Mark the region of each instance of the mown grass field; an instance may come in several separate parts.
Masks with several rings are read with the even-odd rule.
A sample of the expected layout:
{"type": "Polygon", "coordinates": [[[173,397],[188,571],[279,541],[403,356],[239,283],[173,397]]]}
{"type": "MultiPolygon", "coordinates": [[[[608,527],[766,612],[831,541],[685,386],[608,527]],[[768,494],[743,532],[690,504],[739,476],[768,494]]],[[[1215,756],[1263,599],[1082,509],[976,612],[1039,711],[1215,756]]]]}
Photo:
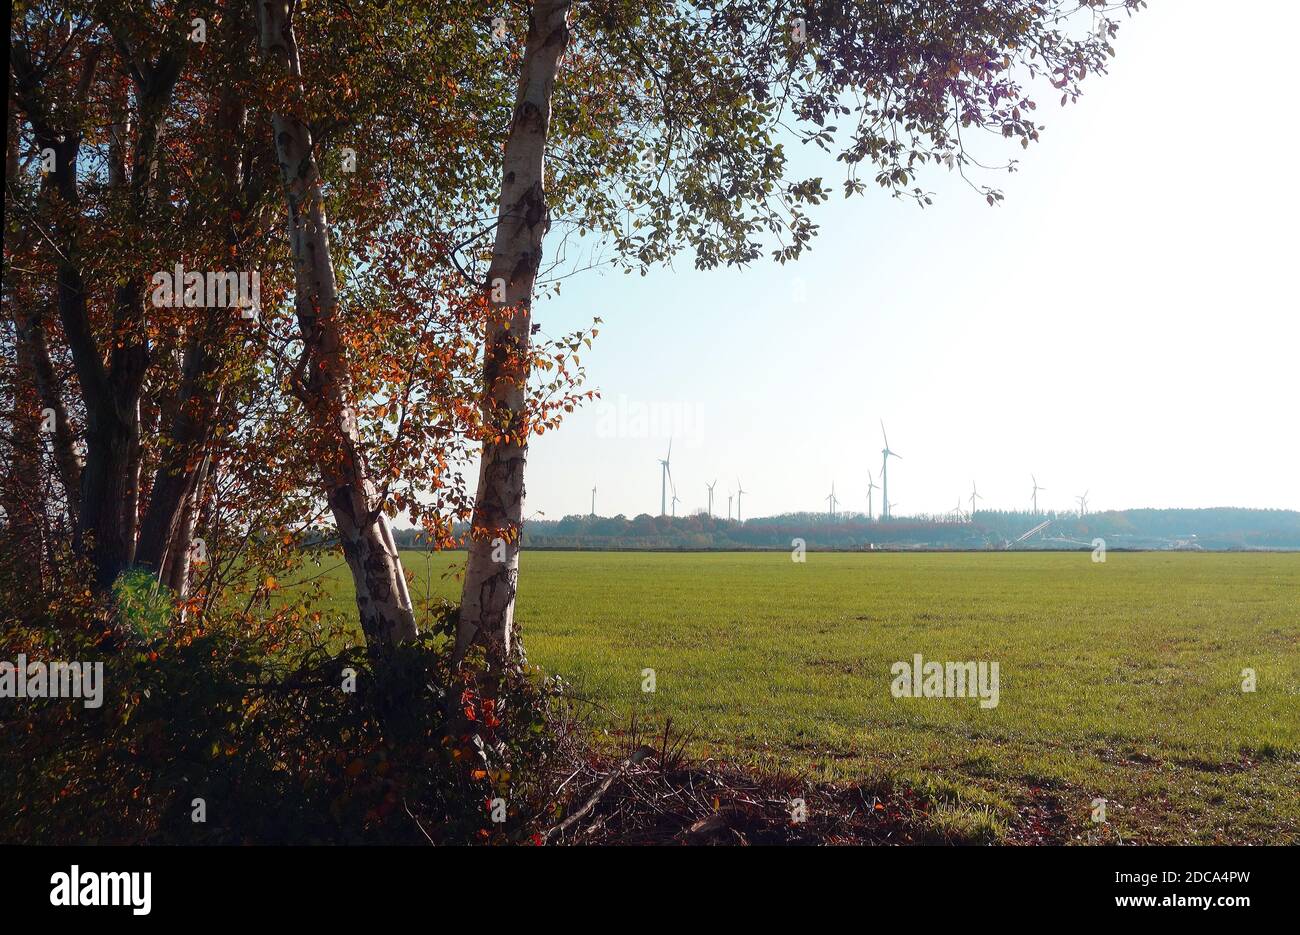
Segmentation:
{"type": "MultiPolygon", "coordinates": [[[[632,720],[662,724],[667,717],[694,737],[692,752],[824,780],[887,782],[920,788],[936,805],[927,819],[957,839],[1016,840],[1032,827],[1051,840],[1093,842],[1300,843],[1300,554],[1111,553],[1102,565],[1085,553],[810,554],[802,565],[785,553],[524,553],[517,615],[530,659],[599,704],[597,723],[614,732],[632,720]],[[1000,667],[1000,703],[986,710],[971,698],[894,698],[889,667],[917,653],[936,661],[996,660],[1000,667]],[[1107,798],[1105,825],[1089,820],[1095,798],[1107,798]],[[656,692],[642,692],[642,669],[655,670],[656,692]],[[1242,691],[1242,669],[1256,671],[1256,691],[1242,691]]],[[[416,595],[458,596],[458,554],[404,553],[416,595]]],[[[336,601],[351,602],[350,581],[340,565],[328,577],[336,601]]]]}

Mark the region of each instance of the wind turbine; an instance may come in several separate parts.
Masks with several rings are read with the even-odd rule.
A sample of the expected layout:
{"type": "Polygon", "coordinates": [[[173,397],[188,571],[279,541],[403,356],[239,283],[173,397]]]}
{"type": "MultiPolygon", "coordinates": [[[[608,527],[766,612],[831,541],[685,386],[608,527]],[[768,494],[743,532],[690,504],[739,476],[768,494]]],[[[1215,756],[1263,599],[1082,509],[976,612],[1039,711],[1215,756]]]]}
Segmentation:
{"type": "Polygon", "coordinates": [[[668,483],[670,476],[670,465],[672,441],[670,436],[670,442],[666,459],[660,459],[661,469],[661,516],[667,515],[667,495],[668,483]]]}
{"type": "Polygon", "coordinates": [[[1033,481],[1033,511],[1036,516],[1038,514],[1037,499],[1037,493],[1041,490],[1045,490],[1047,489],[1037,485],[1036,478],[1031,473],[1031,478],[1033,481]]]}
{"type": "Polygon", "coordinates": [[[1079,503],[1079,515],[1082,516],[1086,514],[1087,510],[1087,499],[1089,491],[1085,491],[1085,494],[1074,497],[1079,503]]]}
{"type": "Polygon", "coordinates": [[[592,497],[591,516],[594,517],[596,516],[596,508],[595,503],[597,488],[594,484],[591,491],[592,497]]]}
{"type": "Polygon", "coordinates": [[[884,447],[882,451],[882,499],[884,507],[882,518],[886,519],[890,518],[893,504],[888,500],[887,477],[887,466],[889,457],[902,458],[890,449],[885,428],[881,419],[882,436],[884,440],[884,447]]]}
{"type": "Polygon", "coordinates": [[[736,518],[739,523],[741,520],[741,498],[745,492],[738,477],[737,478],[736,509],[736,518]]]}
{"type": "Polygon", "coordinates": [[[680,502],[675,490],[675,483],[671,483],[671,474],[670,476],[671,494],[672,492],[671,501],[672,512],[671,515],[675,518],[675,512],[676,504],[680,502]]]}
{"type": "Polygon", "coordinates": [[[706,484],[708,492],[708,514],[711,519],[712,516],[712,511],[713,493],[717,482],[716,478],[712,484],[706,484]]]}
{"type": "Polygon", "coordinates": [[[732,504],[734,496],[729,490],[728,495],[728,521],[732,520],[732,504]]]}
{"type": "Polygon", "coordinates": [[[957,522],[961,522],[962,516],[961,505],[962,499],[960,495],[959,495],[954,513],[957,522]]]}
{"type": "Polygon", "coordinates": [[[971,506],[970,514],[972,523],[976,507],[976,499],[984,499],[977,492],[974,480],[972,483],[972,492],[970,496],[971,506]]]}
{"type": "Polygon", "coordinates": [[[868,471],[868,479],[869,483],[868,490],[868,520],[873,519],[873,491],[879,487],[875,484],[870,471],[868,471]]]}
{"type": "Polygon", "coordinates": [[[829,506],[829,517],[833,520],[835,516],[835,508],[837,503],[837,499],[835,493],[835,485],[833,480],[832,489],[829,495],[826,499],[829,506]]]}

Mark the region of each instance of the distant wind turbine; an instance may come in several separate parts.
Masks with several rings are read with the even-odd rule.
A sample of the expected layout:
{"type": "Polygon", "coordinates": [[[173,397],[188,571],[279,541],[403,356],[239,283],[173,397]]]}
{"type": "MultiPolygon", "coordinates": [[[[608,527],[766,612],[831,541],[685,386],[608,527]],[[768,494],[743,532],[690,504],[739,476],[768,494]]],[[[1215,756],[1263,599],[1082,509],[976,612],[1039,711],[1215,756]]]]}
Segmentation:
{"type": "Polygon", "coordinates": [[[979,495],[976,488],[974,480],[972,483],[972,492],[970,496],[971,506],[970,515],[972,523],[976,507],[976,499],[983,499],[982,495],[979,495]]]}
{"type": "Polygon", "coordinates": [[[893,504],[889,502],[888,493],[887,468],[889,457],[902,458],[890,449],[885,428],[881,419],[882,436],[884,440],[884,447],[882,451],[882,500],[884,508],[882,518],[886,519],[890,518],[893,504]]]}
{"type": "Polygon", "coordinates": [[[596,516],[596,496],[597,488],[594,484],[591,491],[592,497],[591,516],[594,517],[596,516]]]}
{"type": "Polygon", "coordinates": [[[1033,511],[1036,516],[1038,513],[1037,498],[1037,494],[1040,490],[1044,490],[1048,489],[1039,486],[1036,481],[1036,477],[1031,474],[1031,478],[1033,482],[1033,511]]]}
{"type": "Polygon", "coordinates": [[[732,504],[734,496],[729,490],[728,495],[728,512],[727,516],[729,522],[732,518],[732,504]]]}
{"type": "Polygon", "coordinates": [[[870,471],[868,471],[868,479],[869,483],[868,488],[868,520],[873,519],[873,491],[879,486],[875,484],[870,471]]]}
{"type": "Polygon", "coordinates": [[[836,514],[836,509],[837,499],[835,493],[835,485],[833,480],[831,492],[826,499],[829,506],[829,517],[833,520],[836,514]]]}
{"type": "Polygon", "coordinates": [[[1079,515],[1081,516],[1085,515],[1087,511],[1088,497],[1089,491],[1085,491],[1085,494],[1074,497],[1079,503],[1079,515]]]}
{"type": "Polygon", "coordinates": [[[714,491],[717,482],[716,478],[712,484],[706,484],[708,492],[708,514],[711,519],[712,516],[712,507],[714,491]]]}
{"type": "Polygon", "coordinates": [[[745,492],[737,476],[736,509],[736,519],[738,522],[742,521],[741,514],[742,497],[745,492]]]}
{"type": "Polygon", "coordinates": [[[675,491],[675,483],[672,483],[670,474],[670,484],[672,496],[671,497],[671,506],[672,510],[671,515],[675,518],[675,513],[676,505],[680,500],[675,491]]]}
{"type": "Polygon", "coordinates": [[[661,465],[661,516],[667,515],[667,497],[668,483],[670,476],[670,465],[672,441],[670,436],[670,443],[668,449],[667,458],[658,460],[661,465]]]}

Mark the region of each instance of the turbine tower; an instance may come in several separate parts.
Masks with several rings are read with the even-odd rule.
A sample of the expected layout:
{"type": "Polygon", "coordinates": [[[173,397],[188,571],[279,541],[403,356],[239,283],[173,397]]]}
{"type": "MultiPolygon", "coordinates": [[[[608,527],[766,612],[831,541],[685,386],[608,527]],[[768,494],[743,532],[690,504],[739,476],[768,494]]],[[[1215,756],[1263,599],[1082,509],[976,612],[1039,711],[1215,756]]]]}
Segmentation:
{"type": "Polygon", "coordinates": [[[675,483],[671,483],[671,474],[670,476],[670,483],[672,496],[671,497],[671,508],[672,510],[671,515],[675,518],[676,503],[680,502],[675,490],[675,483]]]}
{"type": "Polygon", "coordinates": [[[826,499],[829,506],[829,516],[832,520],[835,518],[836,512],[837,499],[835,493],[835,485],[833,480],[831,492],[826,499]]]}
{"type": "Polygon", "coordinates": [[[1037,485],[1036,478],[1031,473],[1031,478],[1033,481],[1033,511],[1035,515],[1038,515],[1037,494],[1040,490],[1045,490],[1047,489],[1037,485]]]}
{"type": "Polygon", "coordinates": [[[670,436],[670,442],[666,459],[660,459],[661,469],[661,516],[667,515],[667,497],[668,483],[670,476],[670,465],[672,441],[670,436]]]}
{"type": "Polygon", "coordinates": [[[1085,494],[1074,497],[1079,503],[1079,515],[1081,516],[1085,515],[1087,511],[1088,493],[1090,491],[1085,491],[1085,494]]]}
{"type": "Polygon", "coordinates": [[[882,485],[883,519],[890,518],[893,504],[888,500],[887,467],[889,457],[902,458],[890,449],[885,428],[881,419],[882,436],[884,440],[884,447],[882,451],[882,485]]]}
{"type": "Polygon", "coordinates": [[[869,483],[868,488],[868,520],[873,520],[873,491],[879,487],[875,484],[870,471],[868,471],[868,479],[869,483]]]}
{"type": "Polygon", "coordinates": [[[591,491],[592,497],[591,516],[594,517],[596,516],[596,506],[595,504],[597,488],[594,484],[591,491]]]}
{"type": "Polygon", "coordinates": [[[745,492],[737,476],[736,510],[736,519],[739,523],[741,520],[741,498],[745,492]]]}
{"type": "Polygon", "coordinates": [[[972,523],[976,507],[976,499],[984,499],[977,492],[974,480],[972,483],[972,491],[970,497],[971,505],[970,516],[972,523]]]}
{"type": "Polygon", "coordinates": [[[712,484],[706,484],[708,492],[708,514],[711,519],[712,517],[712,507],[714,491],[717,482],[716,478],[712,484]]]}
{"type": "Polygon", "coordinates": [[[732,504],[734,496],[729,490],[728,495],[728,513],[727,518],[730,522],[732,518],[732,504]]]}

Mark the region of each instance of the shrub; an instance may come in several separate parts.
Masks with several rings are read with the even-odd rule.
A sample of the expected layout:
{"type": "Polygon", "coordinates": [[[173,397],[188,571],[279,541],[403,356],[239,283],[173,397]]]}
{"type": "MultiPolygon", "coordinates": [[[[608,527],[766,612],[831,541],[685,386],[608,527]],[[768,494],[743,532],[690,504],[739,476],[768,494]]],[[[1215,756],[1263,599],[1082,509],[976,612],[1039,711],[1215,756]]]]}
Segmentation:
{"type": "Polygon", "coordinates": [[[433,632],[379,660],[354,647],[338,651],[339,634],[322,623],[249,622],[237,614],[158,626],[153,594],[123,583],[137,626],[125,647],[104,641],[108,615],[24,623],[8,621],[0,633],[0,658],[103,661],[103,706],[87,709],[79,699],[0,699],[0,838],[13,843],[213,844],[250,843],[505,843],[531,840],[547,801],[544,775],[555,747],[551,717],[565,701],[561,683],[521,670],[505,674],[491,700],[478,696],[466,668],[452,668],[449,649],[454,610],[444,605],[433,632]]]}

